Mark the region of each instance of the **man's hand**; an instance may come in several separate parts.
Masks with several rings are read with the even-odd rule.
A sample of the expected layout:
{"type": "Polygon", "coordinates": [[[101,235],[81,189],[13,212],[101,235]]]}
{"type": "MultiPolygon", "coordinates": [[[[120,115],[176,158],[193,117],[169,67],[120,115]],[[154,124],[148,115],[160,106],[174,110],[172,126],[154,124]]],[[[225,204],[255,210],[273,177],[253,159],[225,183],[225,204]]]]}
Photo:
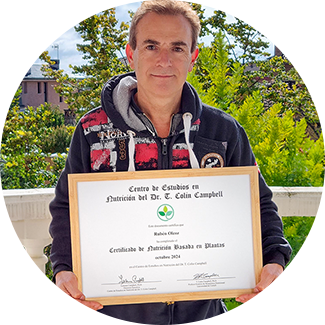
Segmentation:
{"type": "Polygon", "coordinates": [[[268,264],[263,267],[261,274],[260,282],[258,283],[254,289],[254,293],[250,294],[244,294],[236,298],[236,301],[244,303],[246,302],[255,296],[262,291],[267,287],[283,272],[283,268],[281,265],[277,264],[268,264]]]}
{"type": "Polygon", "coordinates": [[[79,302],[90,308],[94,310],[98,310],[103,308],[103,307],[100,303],[93,301],[86,301],[84,296],[82,292],[78,289],[78,281],[76,276],[73,272],[67,271],[62,271],[56,274],[56,284],[60,289],[73,298],[79,302]]]}

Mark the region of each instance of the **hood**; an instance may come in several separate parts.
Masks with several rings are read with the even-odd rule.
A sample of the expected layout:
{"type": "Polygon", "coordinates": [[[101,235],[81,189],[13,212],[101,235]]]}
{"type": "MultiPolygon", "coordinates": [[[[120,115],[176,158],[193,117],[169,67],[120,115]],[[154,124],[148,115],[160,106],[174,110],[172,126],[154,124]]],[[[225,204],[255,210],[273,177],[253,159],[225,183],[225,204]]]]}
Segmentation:
{"type": "MultiPolygon", "coordinates": [[[[130,104],[132,95],[137,87],[137,82],[135,72],[125,74],[116,76],[109,80],[104,86],[101,95],[101,103],[104,110],[114,125],[124,132],[130,131],[130,130],[137,134],[146,133],[148,132],[146,127],[134,111],[130,104]]],[[[192,124],[200,117],[202,110],[202,103],[195,90],[187,81],[184,85],[183,89],[180,112],[183,114],[189,112],[192,116],[192,124]]],[[[185,128],[182,122],[177,129],[178,132],[185,128]]]]}

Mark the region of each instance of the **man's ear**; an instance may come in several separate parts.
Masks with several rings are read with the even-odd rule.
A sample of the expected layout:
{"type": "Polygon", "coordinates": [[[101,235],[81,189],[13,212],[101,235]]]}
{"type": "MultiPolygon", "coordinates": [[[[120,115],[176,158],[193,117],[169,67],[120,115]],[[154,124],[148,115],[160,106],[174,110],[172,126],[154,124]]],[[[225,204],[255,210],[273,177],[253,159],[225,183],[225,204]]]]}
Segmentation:
{"type": "Polygon", "coordinates": [[[188,72],[191,72],[193,70],[194,64],[195,64],[199,54],[199,50],[197,47],[194,52],[191,55],[191,64],[190,64],[188,72]]]}
{"type": "Polygon", "coordinates": [[[132,70],[133,69],[134,69],[133,51],[129,43],[127,43],[126,48],[126,54],[129,64],[132,70]]]}

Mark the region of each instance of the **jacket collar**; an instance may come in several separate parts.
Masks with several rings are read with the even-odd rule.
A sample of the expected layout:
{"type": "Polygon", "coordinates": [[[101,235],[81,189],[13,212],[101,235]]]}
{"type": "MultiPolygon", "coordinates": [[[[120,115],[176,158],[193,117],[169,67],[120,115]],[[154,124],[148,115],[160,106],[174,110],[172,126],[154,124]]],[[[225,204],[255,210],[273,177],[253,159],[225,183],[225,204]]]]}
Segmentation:
{"type": "MultiPolygon", "coordinates": [[[[149,132],[144,124],[142,119],[140,119],[137,113],[140,109],[132,104],[132,97],[136,91],[137,83],[135,72],[125,74],[116,76],[112,78],[104,85],[101,96],[102,107],[114,125],[124,132],[131,130],[137,134],[145,133],[149,132]]],[[[192,114],[192,124],[200,117],[202,110],[202,103],[195,90],[188,82],[185,82],[183,89],[180,112],[182,115],[187,112],[192,114]]],[[[177,127],[175,131],[177,133],[184,129],[182,121],[177,127]]]]}

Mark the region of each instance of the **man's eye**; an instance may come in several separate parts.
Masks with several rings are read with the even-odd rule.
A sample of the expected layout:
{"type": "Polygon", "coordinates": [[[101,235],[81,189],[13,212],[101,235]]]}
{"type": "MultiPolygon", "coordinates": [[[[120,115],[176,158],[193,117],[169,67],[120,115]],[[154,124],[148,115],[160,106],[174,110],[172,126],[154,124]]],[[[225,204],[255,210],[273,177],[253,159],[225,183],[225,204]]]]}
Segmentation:
{"type": "Polygon", "coordinates": [[[149,45],[145,48],[148,50],[155,50],[156,49],[155,45],[149,45]]]}
{"type": "Polygon", "coordinates": [[[179,47],[175,47],[174,50],[176,52],[183,52],[183,48],[179,47]]]}

